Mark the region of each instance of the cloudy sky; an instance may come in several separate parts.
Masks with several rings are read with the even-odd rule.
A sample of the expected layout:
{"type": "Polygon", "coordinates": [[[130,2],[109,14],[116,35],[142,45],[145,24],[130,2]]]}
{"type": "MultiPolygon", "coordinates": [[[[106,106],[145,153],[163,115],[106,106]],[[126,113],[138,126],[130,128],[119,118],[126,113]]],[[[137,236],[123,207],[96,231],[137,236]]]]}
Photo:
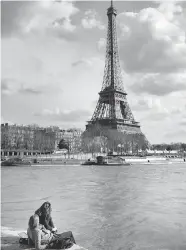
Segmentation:
{"type": "MultiPolygon", "coordinates": [[[[90,119],[98,99],[98,93],[101,89],[103,76],[105,53],[105,41],[107,29],[107,20],[106,11],[110,4],[108,1],[54,1],[12,1],[3,1],[1,5],[1,17],[2,27],[1,31],[2,63],[2,72],[1,87],[2,101],[1,122],[9,122],[23,124],[36,123],[40,125],[57,125],[63,128],[76,127],[85,128],[86,121],[90,119]]],[[[118,41],[120,52],[120,59],[123,72],[123,79],[124,85],[132,111],[136,120],[140,122],[142,130],[151,143],[171,142],[178,141],[186,142],[186,2],[169,2],[157,1],[153,2],[115,1],[114,5],[118,9],[117,24],[118,41]]]]}

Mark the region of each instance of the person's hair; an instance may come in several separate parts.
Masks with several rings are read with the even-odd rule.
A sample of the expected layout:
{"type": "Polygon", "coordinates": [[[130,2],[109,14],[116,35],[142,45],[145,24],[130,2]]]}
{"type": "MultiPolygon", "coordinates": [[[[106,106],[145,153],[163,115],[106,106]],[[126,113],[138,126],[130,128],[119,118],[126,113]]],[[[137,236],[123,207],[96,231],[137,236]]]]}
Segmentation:
{"type": "Polygon", "coordinates": [[[38,223],[39,219],[39,216],[36,214],[35,214],[30,217],[28,225],[30,229],[35,229],[37,226],[39,222],[38,223]]]}
{"type": "Polygon", "coordinates": [[[46,217],[51,215],[51,212],[52,210],[50,202],[47,201],[46,203],[45,201],[39,209],[35,211],[35,215],[36,213],[39,217],[40,216],[42,215],[46,217]],[[46,205],[48,205],[48,208],[46,208],[46,205]]]}

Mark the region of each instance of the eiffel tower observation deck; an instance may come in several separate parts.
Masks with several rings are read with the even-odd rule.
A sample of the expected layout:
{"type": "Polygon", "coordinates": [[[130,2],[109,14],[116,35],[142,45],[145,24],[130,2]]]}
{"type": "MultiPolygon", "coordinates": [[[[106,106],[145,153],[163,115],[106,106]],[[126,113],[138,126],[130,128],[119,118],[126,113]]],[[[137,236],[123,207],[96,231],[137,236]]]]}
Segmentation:
{"type": "Polygon", "coordinates": [[[117,11],[113,5],[113,1],[111,1],[111,6],[107,9],[108,23],[107,39],[106,52],[106,56],[104,74],[102,88],[99,94],[99,99],[96,106],[95,110],[91,119],[86,126],[86,131],[95,130],[95,126],[104,129],[114,130],[124,134],[132,134],[139,135],[144,138],[145,141],[147,141],[145,137],[141,131],[139,122],[135,121],[134,117],[128,103],[127,98],[127,94],[125,90],[122,77],[122,73],[120,65],[117,38],[116,21],[117,11]]]}

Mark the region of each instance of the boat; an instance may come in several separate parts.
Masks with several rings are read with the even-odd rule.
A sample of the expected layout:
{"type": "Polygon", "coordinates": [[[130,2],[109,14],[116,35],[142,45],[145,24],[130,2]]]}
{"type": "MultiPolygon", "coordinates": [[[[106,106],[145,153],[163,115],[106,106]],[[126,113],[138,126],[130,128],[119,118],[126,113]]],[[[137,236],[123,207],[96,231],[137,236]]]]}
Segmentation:
{"type": "Polygon", "coordinates": [[[82,163],[82,165],[99,165],[116,166],[128,166],[132,164],[125,162],[125,160],[119,157],[107,156],[97,156],[96,159],[96,161],[88,159],[88,161],[84,161],[86,162],[82,163]]]}
{"type": "Polygon", "coordinates": [[[94,160],[88,159],[88,160],[81,164],[82,165],[96,165],[96,161],[94,160]]]}
{"type": "Polygon", "coordinates": [[[26,166],[24,165],[30,165],[31,167],[31,162],[27,160],[22,159],[22,158],[17,157],[15,158],[10,158],[1,162],[1,166],[18,166],[22,165],[26,166]]]}

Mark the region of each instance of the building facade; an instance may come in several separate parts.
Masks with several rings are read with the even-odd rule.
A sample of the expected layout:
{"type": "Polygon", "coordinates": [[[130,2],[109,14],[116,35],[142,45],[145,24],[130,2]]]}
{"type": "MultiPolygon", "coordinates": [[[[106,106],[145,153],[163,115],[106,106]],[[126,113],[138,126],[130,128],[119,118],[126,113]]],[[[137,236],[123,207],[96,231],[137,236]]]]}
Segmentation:
{"type": "Polygon", "coordinates": [[[16,149],[14,150],[20,149],[33,150],[34,140],[34,130],[28,126],[19,125],[13,124],[15,125],[10,125],[7,123],[3,124],[1,124],[1,148],[4,149],[16,149]]]}
{"type": "Polygon", "coordinates": [[[12,125],[6,123],[1,125],[1,149],[5,151],[13,151],[22,150],[38,152],[45,153],[53,152],[58,149],[59,142],[63,139],[68,144],[69,148],[69,152],[79,152],[81,144],[81,137],[82,131],[79,129],[75,129],[63,130],[58,127],[54,126],[43,128],[43,127],[28,125],[29,126],[17,125],[16,124],[12,125]]]}
{"type": "Polygon", "coordinates": [[[54,148],[56,151],[58,148],[58,146],[61,140],[63,140],[68,144],[69,148],[69,152],[75,153],[73,152],[79,152],[81,147],[81,140],[82,130],[74,128],[73,129],[69,129],[65,130],[61,129],[58,127],[49,127],[45,130],[48,131],[52,132],[56,135],[54,135],[55,139],[54,148]]]}

